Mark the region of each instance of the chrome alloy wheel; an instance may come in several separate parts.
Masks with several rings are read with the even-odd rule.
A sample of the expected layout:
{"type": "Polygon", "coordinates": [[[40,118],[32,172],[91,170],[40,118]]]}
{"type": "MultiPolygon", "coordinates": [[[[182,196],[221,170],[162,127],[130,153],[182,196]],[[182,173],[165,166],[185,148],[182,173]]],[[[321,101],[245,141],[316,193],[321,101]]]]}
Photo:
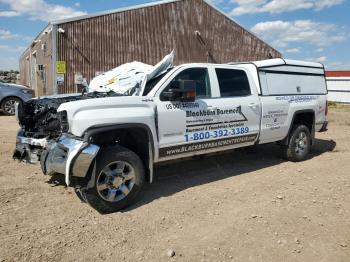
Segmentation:
{"type": "Polygon", "coordinates": [[[308,141],[307,134],[304,132],[300,132],[298,136],[295,141],[296,145],[295,149],[295,153],[299,155],[303,155],[307,149],[308,147],[308,141]]]}
{"type": "Polygon", "coordinates": [[[135,183],[135,171],[133,167],[129,163],[122,161],[119,161],[108,164],[106,167],[104,167],[98,176],[96,188],[98,193],[103,200],[110,202],[117,202],[125,198],[131,191],[135,183]]]}
{"type": "Polygon", "coordinates": [[[15,105],[18,101],[14,99],[10,99],[6,101],[5,102],[3,108],[5,112],[9,114],[10,115],[14,115],[15,113],[15,105]]]}

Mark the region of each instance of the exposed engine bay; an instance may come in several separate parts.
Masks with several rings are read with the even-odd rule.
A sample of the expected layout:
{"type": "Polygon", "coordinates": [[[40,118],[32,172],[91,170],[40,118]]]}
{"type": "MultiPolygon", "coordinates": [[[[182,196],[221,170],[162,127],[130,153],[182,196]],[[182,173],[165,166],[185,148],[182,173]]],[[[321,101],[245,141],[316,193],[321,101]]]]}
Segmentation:
{"type": "Polygon", "coordinates": [[[62,124],[65,120],[63,114],[56,112],[59,106],[64,103],[81,100],[101,98],[118,96],[122,96],[113,92],[105,93],[96,93],[66,96],[61,97],[49,98],[51,97],[44,98],[40,98],[31,100],[26,103],[20,104],[17,111],[19,123],[23,129],[25,137],[31,137],[37,139],[46,138],[50,139],[58,137],[64,129],[64,125],[63,127],[62,124]]]}
{"type": "Polygon", "coordinates": [[[63,133],[67,131],[68,126],[65,112],[57,112],[57,110],[61,104],[81,100],[120,96],[122,96],[113,92],[105,93],[96,93],[55,97],[49,97],[33,99],[25,103],[19,104],[17,110],[17,116],[21,128],[17,135],[17,143],[13,158],[21,161],[24,160],[28,163],[34,164],[38,162],[45,148],[51,143],[55,143],[63,133]]]}

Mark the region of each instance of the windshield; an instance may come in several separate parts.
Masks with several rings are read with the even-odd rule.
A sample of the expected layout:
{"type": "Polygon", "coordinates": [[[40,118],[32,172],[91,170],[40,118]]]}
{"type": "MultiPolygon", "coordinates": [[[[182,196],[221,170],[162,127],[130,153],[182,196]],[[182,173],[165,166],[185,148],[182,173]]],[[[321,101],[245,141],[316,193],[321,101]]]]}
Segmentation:
{"type": "Polygon", "coordinates": [[[172,68],[169,68],[167,71],[162,74],[159,75],[159,76],[148,81],[145,87],[143,94],[143,96],[147,96],[148,94],[160,81],[172,68]]]}

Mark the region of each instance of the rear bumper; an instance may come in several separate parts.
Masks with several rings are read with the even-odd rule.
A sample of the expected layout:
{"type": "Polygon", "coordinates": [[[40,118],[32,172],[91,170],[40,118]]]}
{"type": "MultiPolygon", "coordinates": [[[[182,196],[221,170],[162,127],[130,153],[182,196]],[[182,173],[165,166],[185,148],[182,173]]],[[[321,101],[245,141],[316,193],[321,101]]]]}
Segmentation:
{"type": "Polygon", "coordinates": [[[15,159],[25,160],[30,163],[37,163],[40,158],[41,167],[44,173],[44,174],[51,175],[57,173],[65,175],[65,181],[67,185],[69,185],[71,176],[78,177],[85,177],[92,163],[100,149],[99,146],[88,143],[69,136],[63,135],[56,141],[53,140],[48,142],[46,139],[39,140],[17,136],[17,140],[16,149],[14,155],[15,159]]]}

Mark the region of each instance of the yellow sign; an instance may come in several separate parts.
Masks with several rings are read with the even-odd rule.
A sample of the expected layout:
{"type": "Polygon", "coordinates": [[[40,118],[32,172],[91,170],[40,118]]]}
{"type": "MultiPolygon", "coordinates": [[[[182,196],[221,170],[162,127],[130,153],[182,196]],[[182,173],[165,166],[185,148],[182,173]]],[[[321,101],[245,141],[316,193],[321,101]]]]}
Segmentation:
{"type": "Polygon", "coordinates": [[[56,73],[59,74],[66,74],[66,62],[64,61],[57,61],[56,64],[56,73]]]}

